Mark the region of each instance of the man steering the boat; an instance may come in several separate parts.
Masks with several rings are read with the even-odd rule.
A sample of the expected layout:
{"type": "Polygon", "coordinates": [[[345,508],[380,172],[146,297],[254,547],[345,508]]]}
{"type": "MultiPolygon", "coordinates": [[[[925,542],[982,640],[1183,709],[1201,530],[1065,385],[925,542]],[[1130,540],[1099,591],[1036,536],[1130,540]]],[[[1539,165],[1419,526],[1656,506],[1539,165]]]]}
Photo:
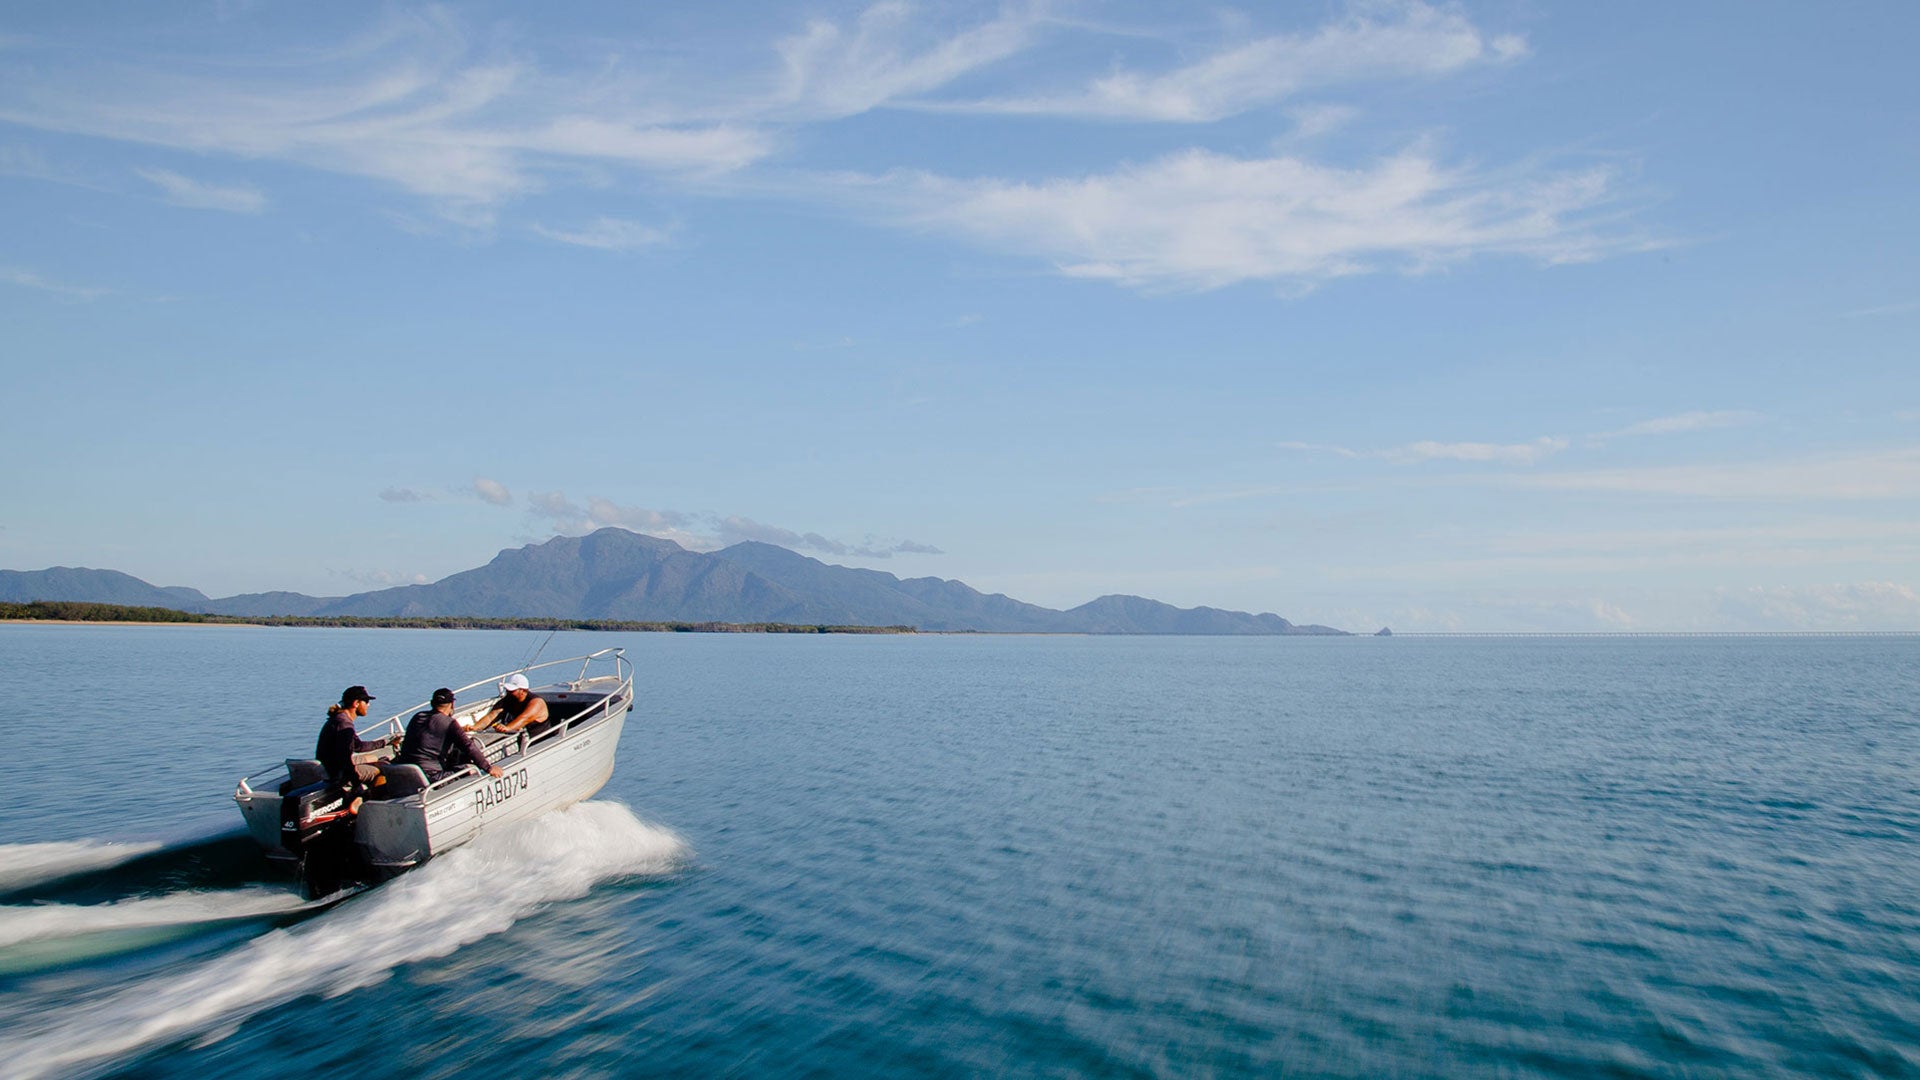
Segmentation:
{"type": "Polygon", "coordinates": [[[429,783],[435,782],[447,772],[470,762],[496,779],[504,775],[503,770],[491,763],[477,740],[454,719],[453,712],[455,697],[453,691],[444,687],[433,691],[429,709],[417,713],[410,719],[396,759],[397,763],[416,765],[423,771],[429,783]]]}
{"type": "Polygon", "coordinates": [[[503,695],[494,707],[474,722],[475,730],[486,729],[490,724],[496,731],[512,733],[531,728],[530,734],[537,734],[543,730],[549,718],[547,702],[530,692],[529,683],[524,673],[513,673],[499,683],[503,695]]]}

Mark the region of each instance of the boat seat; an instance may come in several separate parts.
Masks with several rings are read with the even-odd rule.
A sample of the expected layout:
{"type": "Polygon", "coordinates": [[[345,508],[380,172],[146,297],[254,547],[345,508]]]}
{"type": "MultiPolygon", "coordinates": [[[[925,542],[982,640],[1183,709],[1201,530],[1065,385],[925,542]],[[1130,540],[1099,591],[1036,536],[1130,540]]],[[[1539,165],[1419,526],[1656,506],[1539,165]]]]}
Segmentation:
{"type": "Polygon", "coordinates": [[[327,776],[324,768],[317,759],[284,759],[290,779],[283,785],[281,795],[327,780],[327,776]]]}
{"type": "Polygon", "coordinates": [[[382,800],[408,797],[423,791],[428,785],[427,776],[418,765],[380,762],[379,767],[387,782],[375,788],[375,797],[382,800]]]}

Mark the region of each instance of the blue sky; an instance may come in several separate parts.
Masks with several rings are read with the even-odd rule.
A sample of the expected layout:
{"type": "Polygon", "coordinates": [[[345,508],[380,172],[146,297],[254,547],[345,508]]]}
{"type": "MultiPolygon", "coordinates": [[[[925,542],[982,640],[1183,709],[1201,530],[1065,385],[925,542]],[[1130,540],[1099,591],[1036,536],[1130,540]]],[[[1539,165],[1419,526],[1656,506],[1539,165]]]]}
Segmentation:
{"type": "Polygon", "coordinates": [[[1121,591],[1361,629],[1739,630],[1920,628],[1920,214],[1920,82],[1910,76],[1920,11],[1910,4],[1313,3],[1205,8],[1164,4],[323,5],[231,0],[204,4],[22,3],[0,13],[0,366],[9,407],[0,465],[0,566],[92,565],[219,594],[282,588],[329,595],[446,576],[510,547],[613,523],[707,549],[755,537],[842,564],[948,578],[1057,607],[1121,591]]]}

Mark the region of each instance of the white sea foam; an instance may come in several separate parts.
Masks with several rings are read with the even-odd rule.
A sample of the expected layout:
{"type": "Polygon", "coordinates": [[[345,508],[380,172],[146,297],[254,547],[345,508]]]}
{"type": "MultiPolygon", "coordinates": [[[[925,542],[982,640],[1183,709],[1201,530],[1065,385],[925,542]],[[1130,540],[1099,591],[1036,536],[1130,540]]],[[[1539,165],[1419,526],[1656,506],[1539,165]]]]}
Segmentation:
{"type": "Polygon", "coordinates": [[[143,897],[96,905],[44,904],[0,906],[0,949],[22,944],[108,931],[147,929],[198,924],[288,912],[303,906],[303,898],[285,888],[256,887],[222,891],[189,891],[154,897],[143,897]]]}
{"type": "Polygon", "coordinates": [[[508,928],[543,904],[582,896],[598,882],[629,875],[668,872],[683,855],[686,847],[672,832],[643,823],[624,807],[610,802],[590,802],[488,833],[390,884],[297,927],[269,931],[234,950],[183,971],[163,972],[94,1000],[78,1003],[38,1026],[27,1024],[0,1040],[0,1076],[27,1078],[88,1073],[111,1067],[116,1060],[158,1043],[231,1029],[244,1017],[309,992],[336,995],[380,981],[401,964],[432,959],[508,928]],[[489,898],[485,905],[471,902],[479,894],[489,898]]]}
{"type": "Polygon", "coordinates": [[[0,891],[8,891],[89,871],[107,868],[162,848],[161,843],[117,843],[87,840],[79,841],[0,845],[0,891]]]}

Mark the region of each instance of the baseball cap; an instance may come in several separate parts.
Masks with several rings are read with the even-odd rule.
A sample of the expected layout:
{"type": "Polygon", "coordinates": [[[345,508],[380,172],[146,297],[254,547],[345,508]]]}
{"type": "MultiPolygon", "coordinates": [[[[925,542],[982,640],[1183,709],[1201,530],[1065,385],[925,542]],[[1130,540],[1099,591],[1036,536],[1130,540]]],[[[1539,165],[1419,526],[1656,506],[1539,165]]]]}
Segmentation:
{"type": "Polygon", "coordinates": [[[435,706],[452,703],[456,700],[454,693],[450,688],[441,687],[435,690],[431,696],[431,704],[435,706]]]}
{"type": "Polygon", "coordinates": [[[348,705],[361,700],[370,702],[376,699],[370,694],[364,685],[353,685],[342,692],[340,700],[342,705],[348,705]]]}
{"type": "Polygon", "coordinates": [[[503,693],[519,690],[529,689],[529,683],[524,674],[515,673],[508,676],[499,684],[503,693]]]}

